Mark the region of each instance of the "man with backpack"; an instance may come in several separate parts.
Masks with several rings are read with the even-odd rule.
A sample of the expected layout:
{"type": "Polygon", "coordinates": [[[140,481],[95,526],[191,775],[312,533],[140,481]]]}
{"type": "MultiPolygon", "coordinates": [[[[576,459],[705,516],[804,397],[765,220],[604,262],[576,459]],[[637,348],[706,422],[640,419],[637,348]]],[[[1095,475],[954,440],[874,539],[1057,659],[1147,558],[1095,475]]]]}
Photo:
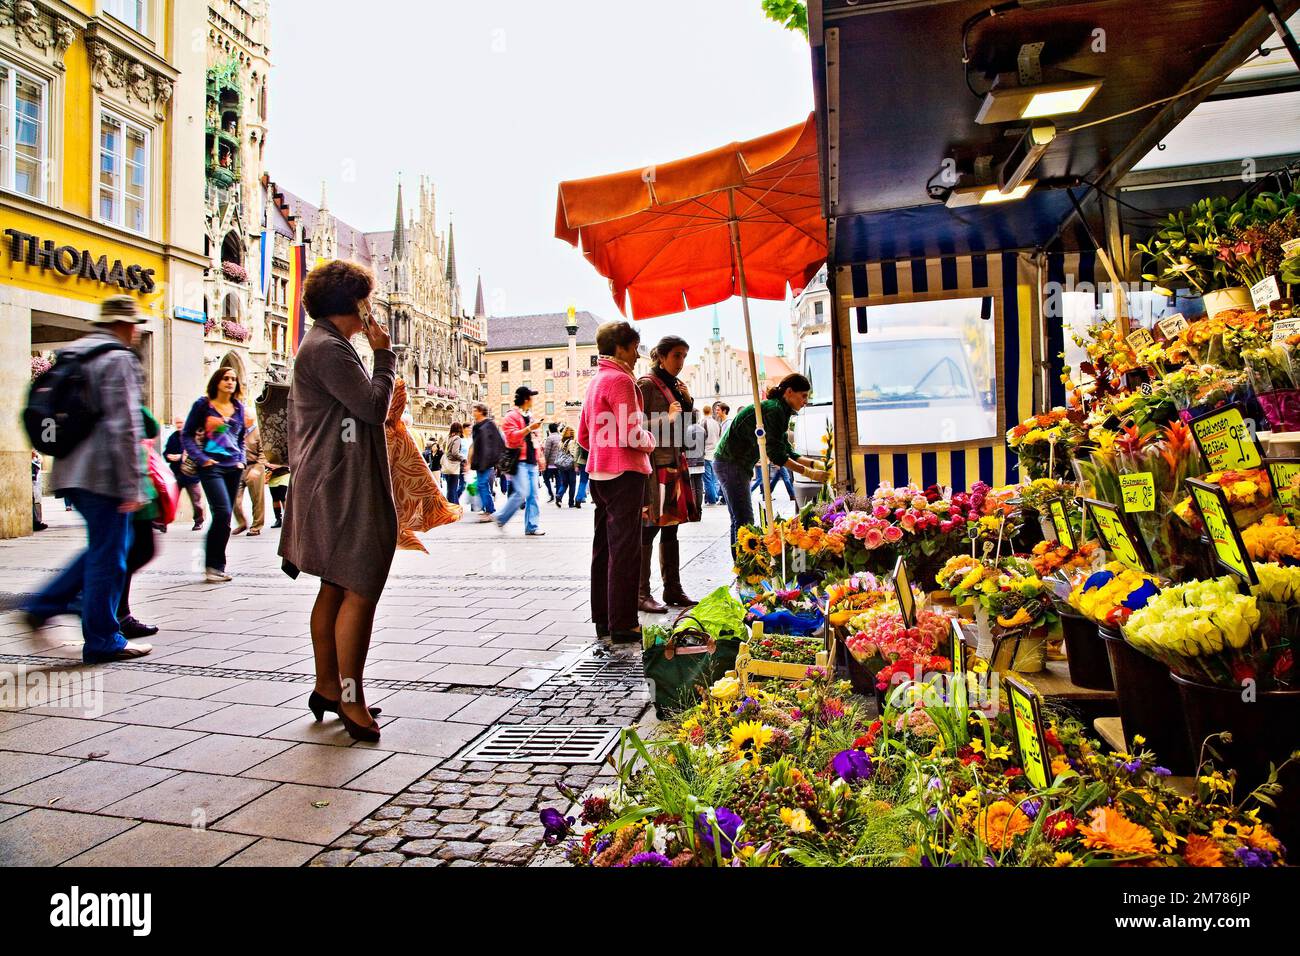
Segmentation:
{"type": "Polygon", "coordinates": [[[96,329],[60,352],[54,367],[34,383],[24,422],[36,449],[55,457],[51,483],[54,491],[72,504],[85,520],[89,548],[21,608],[28,624],[36,631],[54,616],[71,613],[70,606],[80,594],[85,663],[100,663],[141,657],[153,651],[149,644],[129,643],[122,633],[116,613],[126,576],[132,517],[147,500],[141,448],[141,371],[133,348],[138,338],[138,325],[144,322],[132,297],[118,295],[103,302],[98,318],[90,320],[96,329]]]}

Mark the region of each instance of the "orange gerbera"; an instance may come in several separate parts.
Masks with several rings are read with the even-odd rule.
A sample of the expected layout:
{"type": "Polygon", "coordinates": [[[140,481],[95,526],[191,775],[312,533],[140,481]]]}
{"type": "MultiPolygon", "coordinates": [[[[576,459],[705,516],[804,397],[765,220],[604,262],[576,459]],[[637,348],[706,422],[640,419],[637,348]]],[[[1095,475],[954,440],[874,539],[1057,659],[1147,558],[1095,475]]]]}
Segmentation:
{"type": "Polygon", "coordinates": [[[1119,811],[1112,808],[1096,808],[1090,814],[1091,825],[1082,825],[1080,831],[1084,837],[1084,844],[1090,848],[1107,851],[1117,855],[1153,855],[1157,853],[1152,834],[1148,829],[1127,819],[1119,811]]]}
{"type": "Polygon", "coordinates": [[[1262,825],[1255,826],[1239,826],[1237,835],[1255,849],[1265,850],[1275,854],[1282,851],[1282,847],[1279,841],[1262,825]]]}
{"type": "Polygon", "coordinates": [[[1199,835],[1193,834],[1188,837],[1184,856],[1188,864],[1193,867],[1223,867],[1223,852],[1213,839],[1199,835]]]}
{"type": "Polygon", "coordinates": [[[980,840],[995,850],[1002,851],[1010,845],[1016,836],[1029,830],[1033,824],[1028,816],[1018,807],[1007,801],[996,801],[980,812],[975,821],[976,832],[980,840]]]}

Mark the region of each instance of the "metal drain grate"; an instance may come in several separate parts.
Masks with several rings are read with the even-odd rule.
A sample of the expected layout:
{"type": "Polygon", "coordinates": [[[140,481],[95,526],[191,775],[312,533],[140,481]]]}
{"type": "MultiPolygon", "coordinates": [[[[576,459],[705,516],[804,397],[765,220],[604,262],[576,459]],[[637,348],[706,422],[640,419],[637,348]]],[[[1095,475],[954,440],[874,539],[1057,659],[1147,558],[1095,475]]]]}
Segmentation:
{"type": "Polygon", "coordinates": [[[529,725],[496,725],[457,757],[462,760],[510,763],[593,764],[602,762],[617,740],[622,728],[617,726],[529,725]]]}
{"type": "Polygon", "coordinates": [[[584,685],[609,683],[641,685],[645,680],[642,662],[637,659],[597,657],[579,660],[566,671],[562,672],[561,678],[570,682],[584,685]]]}

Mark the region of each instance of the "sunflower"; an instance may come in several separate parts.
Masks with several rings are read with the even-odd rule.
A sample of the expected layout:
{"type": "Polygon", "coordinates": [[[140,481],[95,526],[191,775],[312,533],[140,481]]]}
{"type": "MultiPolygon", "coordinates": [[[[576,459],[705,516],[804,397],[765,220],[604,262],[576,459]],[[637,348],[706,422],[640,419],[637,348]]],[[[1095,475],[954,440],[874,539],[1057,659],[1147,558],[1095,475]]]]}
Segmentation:
{"type": "Polygon", "coordinates": [[[1155,855],[1157,851],[1152,833],[1148,829],[1129,820],[1112,807],[1095,808],[1090,815],[1091,825],[1080,825],[1080,831],[1084,837],[1084,844],[1090,848],[1107,851],[1117,855],[1155,855]]]}
{"type": "Polygon", "coordinates": [[[743,752],[752,750],[756,754],[771,740],[774,730],[757,721],[739,723],[733,727],[731,733],[731,745],[734,750],[743,752]]]}
{"type": "Polygon", "coordinates": [[[1223,867],[1223,853],[1219,846],[1214,840],[1204,836],[1193,834],[1188,837],[1184,857],[1189,865],[1193,867],[1223,867]]]}
{"type": "Polygon", "coordinates": [[[980,812],[975,821],[975,830],[980,840],[993,849],[999,851],[1006,849],[1014,840],[1016,836],[1029,830],[1032,825],[1030,818],[1018,807],[1007,801],[996,801],[980,812]]]}

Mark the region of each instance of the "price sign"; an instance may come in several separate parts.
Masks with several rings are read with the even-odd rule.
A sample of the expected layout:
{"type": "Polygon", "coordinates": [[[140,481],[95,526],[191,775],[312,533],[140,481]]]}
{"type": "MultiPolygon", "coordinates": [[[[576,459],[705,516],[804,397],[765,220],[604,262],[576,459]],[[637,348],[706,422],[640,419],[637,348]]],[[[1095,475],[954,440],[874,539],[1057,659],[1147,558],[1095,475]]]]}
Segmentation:
{"type": "Polygon", "coordinates": [[[1263,455],[1253,433],[1253,429],[1244,418],[1240,406],[1232,405],[1192,420],[1191,427],[1198,447],[1212,472],[1252,469],[1262,467],[1263,455]]]}
{"type": "Polygon", "coordinates": [[[1300,459],[1290,458],[1283,459],[1269,459],[1266,463],[1275,499],[1281,507],[1287,510],[1295,510],[1300,509],[1296,494],[1290,488],[1292,481],[1300,472],[1300,459]]]}
{"type": "Polygon", "coordinates": [[[1281,319],[1274,322],[1272,335],[1271,344],[1275,345],[1284,344],[1289,337],[1300,334],[1300,319],[1281,319]]]}
{"type": "Polygon", "coordinates": [[[1040,698],[1037,693],[1012,678],[1003,676],[1003,681],[1006,686],[1013,717],[1016,746],[1025,775],[1031,785],[1037,788],[1046,788],[1050,782],[1050,765],[1040,698]]]}
{"type": "Polygon", "coordinates": [[[915,627],[916,617],[915,601],[905,559],[900,557],[895,566],[893,582],[896,595],[905,627],[910,628],[915,627]]]}
{"type": "Polygon", "coordinates": [[[1078,550],[1078,546],[1064,501],[1057,499],[1048,503],[1049,513],[1056,534],[1058,543],[1074,551],[1078,550]]]}
{"type": "Polygon", "coordinates": [[[1272,303],[1282,298],[1277,278],[1274,274],[1251,286],[1252,303],[1257,310],[1267,309],[1272,303]]]}
{"type": "Polygon", "coordinates": [[[1086,506],[1098,530],[1103,546],[1117,560],[1134,570],[1150,572],[1153,566],[1144,541],[1133,530],[1125,514],[1121,513],[1115,505],[1090,499],[1085,499],[1086,506]]]}
{"type": "Polygon", "coordinates": [[[1120,474],[1120,484],[1126,513],[1147,513],[1155,510],[1155,488],[1154,477],[1152,473],[1120,474]]]}
{"type": "Polygon", "coordinates": [[[1222,488],[1197,479],[1186,479],[1186,484],[1213,547],[1217,563],[1249,585],[1257,585],[1258,579],[1240,533],[1233,518],[1222,488]]]}
{"type": "Polygon", "coordinates": [[[1182,313],[1177,313],[1157,322],[1157,328],[1167,340],[1172,341],[1178,337],[1189,325],[1182,313]]]}
{"type": "Polygon", "coordinates": [[[1136,353],[1150,346],[1154,343],[1154,338],[1150,332],[1143,328],[1137,328],[1128,332],[1125,339],[1127,345],[1136,353]]]}

